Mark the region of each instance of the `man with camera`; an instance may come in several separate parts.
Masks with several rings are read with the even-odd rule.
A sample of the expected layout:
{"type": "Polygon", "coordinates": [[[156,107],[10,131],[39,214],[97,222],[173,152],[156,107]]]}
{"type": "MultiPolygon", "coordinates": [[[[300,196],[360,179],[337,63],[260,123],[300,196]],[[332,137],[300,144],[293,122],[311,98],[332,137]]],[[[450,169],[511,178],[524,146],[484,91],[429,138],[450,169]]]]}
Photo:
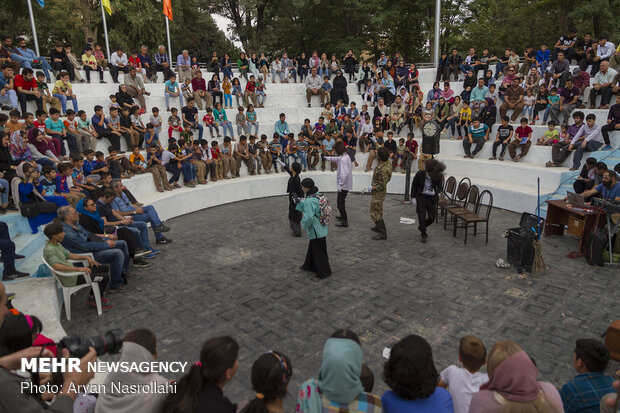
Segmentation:
{"type": "MultiPolygon", "coordinates": [[[[93,378],[94,373],[88,371],[87,365],[96,361],[96,351],[90,346],[89,351],[80,361],[80,372],[74,371],[64,373],[62,385],[56,399],[48,407],[36,396],[21,391],[22,378],[12,373],[11,370],[20,370],[22,359],[47,358],[54,356],[48,349],[40,347],[30,347],[17,352],[8,354],[0,347],[0,413],[12,413],[16,412],[29,413],[47,412],[72,413],[74,401],[78,393],[77,390],[78,386],[85,385],[93,378]]],[[[4,323],[4,317],[8,313],[6,292],[4,286],[0,281],[0,329],[4,323]]],[[[61,352],[63,357],[69,357],[69,351],[65,349],[61,352]]]]}

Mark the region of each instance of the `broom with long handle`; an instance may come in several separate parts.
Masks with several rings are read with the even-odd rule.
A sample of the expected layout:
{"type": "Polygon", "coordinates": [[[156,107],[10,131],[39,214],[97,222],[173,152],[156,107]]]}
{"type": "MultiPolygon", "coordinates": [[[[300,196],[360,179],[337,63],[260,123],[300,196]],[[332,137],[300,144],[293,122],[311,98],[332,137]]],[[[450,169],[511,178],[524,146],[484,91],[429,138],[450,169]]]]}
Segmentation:
{"type": "Polygon", "coordinates": [[[544,272],[547,268],[542,254],[542,250],[540,242],[541,233],[540,228],[540,176],[537,179],[537,221],[536,232],[537,236],[536,239],[532,240],[535,252],[534,261],[532,267],[532,271],[536,273],[540,272],[544,272]]]}

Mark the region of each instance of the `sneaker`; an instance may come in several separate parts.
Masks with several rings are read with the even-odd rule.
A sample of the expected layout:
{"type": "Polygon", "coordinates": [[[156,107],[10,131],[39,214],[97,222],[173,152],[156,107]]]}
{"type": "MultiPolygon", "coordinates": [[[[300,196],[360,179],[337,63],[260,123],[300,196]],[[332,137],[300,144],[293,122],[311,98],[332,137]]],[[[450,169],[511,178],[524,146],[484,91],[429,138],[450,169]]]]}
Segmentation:
{"type": "Polygon", "coordinates": [[[157,254],[161,251],[158,249],[150,248],[148,251],[153,254],[157,254]]]}
{"type": "Polygon", "coordinates": [[[171,229],[163,224],[160,224],[160,225],[153,228],[154,231],[157,232],[167,232],[171,229]]]}
{"type": "Polygon", "coordinates": [[[174,240],[170,239],[163,237],[162,237],[157,239],[156,240],[156,244],[162,245],[167,244],[169,244],[173,242],[173,241],[174,240]]]}
{"type": "Polygon", "coordinates": [[[501,155],[499,158],[499,161],[504,161],[504,159],[501,155]]]}
{"type": "Polygon", "coordinates": [[[309,102],[307,106],[309,108],[311,108],[311,104],[309,102]]]}
{"type": "Polygon", "coordinates": [[[15,270],[14,272],[8,275],[5,275],[3,278],[4,281],[8,281],[25,278],[29,277],[31,275],[28,273],[22,272],[15,270]]]}
{"type": "Polygon", "coordinates": [[[150,264],[142,259],[140,258],[134,258],[133,262],[133,266],[136,267],[141,268],[145,268],[149,266],[150,264]]]}
{"type": "Polygon", "coordinates": [[[153,253],[148,255],[147,255],[142,258],[146,259],[153,259],[157,257],[157,254],[153,253]]]}
{"type": "Polygon", "coordinates": [[[607,145],[602,148],[600,149],[604,151],[605,151],[613,149],[612,148],[612,146],[611,145],[607,145]]]}
{"type": "Polygon", "coordinates": [[[491,160],[496,160],[496,157],[494,156],[492,156],[488,159],[491,160]]]}
{"type": "Polygon", "coordinates": [[[151,251],[147,250],[136,250],[134,254],[134,258],[140,258],[151,254],[151,251]]]}
{"type": "Polygon", "coordinates": [[[15,108],[9,105],[4,104],[0,106],[0,109],[4,111],[11,111],[11,110],[15,109],[15,108]]]}

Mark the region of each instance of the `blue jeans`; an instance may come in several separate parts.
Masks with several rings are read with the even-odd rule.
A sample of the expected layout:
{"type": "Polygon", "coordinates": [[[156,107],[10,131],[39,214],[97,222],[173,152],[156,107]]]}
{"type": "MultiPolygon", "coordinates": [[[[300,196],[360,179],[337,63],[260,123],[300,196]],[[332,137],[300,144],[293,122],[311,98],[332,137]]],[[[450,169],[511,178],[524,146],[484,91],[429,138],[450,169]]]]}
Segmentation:
{"type": "Polygon", "coordinates": [[[9,193],[9,184],[7,180],[2,178],[0,178],[0,186],[4,188],[4,192],[0,192],[0,204],[6,204],[8,203],[9,193]]]}
{"type": "Polygon", "coordinates": [[[126,272],[129,267],[129,255],[126,242],[121,240],[116,240],[116,248],[112,248],[105,250],[93,252],[93,254],[96,261],[110,265],[110,288],[115,289],[123,284],[123,280],[122,276],[124,272],[126,272]]]}
{"type": "Polygon", "coordinates": [[[128,228],[132,231],[138,242],[138,244],[142,249],[147,250],[151,248],[148,233],[148,227],[146,223],[141,221],[134,221],[128,228]]]}
{"type": "Polygon", "coordinates": [[[53,97],[55,97],[59,99],[61,104],[62,112],[63,114],[67,114],[66,113],[67,100],[71,100],[73,103],[73,107],[75,112],[77,113],[79,109],[78,108],[77,98],[68,97],[65,95],[57,94],[53,94],[53,97]]]}
{"type": "Polygon", "coordinates": [[[597,141],[587,141],[585,149],[581,146],[582,142],[577,143],[577,146],[574,152],[573,163],[573,168],[579,168],[582,157],[584,152],[591,152],[596,151],[604,144],[597,141]]]}
{"type": "Polygon", "coordinates": [[[308,68],[306,68],[300,67],[298,70],[298,74],[300,78],[300,81],[303,81],[304,78],[308,76],[308,68]]]}
{"type": "Polygon", "coordinates": [[[272,77],[272,82],[275,82],[276,76],[276,74],[279,78],[281,83],[283,82],[284,78],[284,73],[282,72],[277,72],[277,71],[272,69],[271,71],[272,77]]]}
{"type": "Polygon", "coordinates": [[[326,69],[321,69],[319,70],[319,74],[321,77],[322,78],[326,76],[330,77],[331,75],[330,69],[328,68],[324,68],[326,69]]]}
{"type": "MultiPolygon", "coordinates": [[[[222,69],[223,76],[227,76],[230,81],[232,81],[233,77],[233,73],[231,68],[229,67],[227,67],[222,69]]],[[[222,78],[223,80],[223,77],[222,78]]]]}
{"type": "MultiPolygon", "coordinates": [[[[192,130],[196,130],[197,128],[199,135],[199,140],[201,140],[203,135],[203,127],[200,123],[196,122],[196,126],[195,127],[191,127],[192,130]]],[[[185,127],[185,122],[184,125],[185,127]]]]}
{"type": "Polygon", "coordinates": [[[222,132],[223,136],[229,136],[234,139],[234,133],[232,125],[233,124],[229,121],[219,121],[221,122],[216,122],[217,125],[222,127],[222,132]],[[227,128],[230,133],[230,135],[226,135],[227,128]]]}
{"type": "MultiPolygon", "coordinates": [[[[169,103],[170,97],[175,98],[174,96],[169,93],[165,91],[164,94],[165,96],[165,100],[166,108],[168,108],[170,107],[169,103]]],[[[180,106],[183,107],[184,105],[183,95],[180,92],[178,97],[180,102],[180,106]]]]}
{"type": "Polygon", "coordinates": [[[1,95],[0,98],[0,104],[7,104],[7,103],[14,108],[18,109],[19,105],[17,95],[15,91],[16,90],[5,90],[5,94],[1,95]]]}
{"type": "MultiPolygon", "coordinates": [[[[142,206],[144,213],[133,215],[134,222],[138,221],[139,222],[147,223],[151,223],[151,228],[159,227],[161,225],[161,221],[156,211],[152,205],[142,206]]],[[[154,231],[156,238],[161,238],[163,235],[160,233],[154,231]]],[[[185,174],[183,178],[186,178],[185,174]]]]}
{"type": "Polygon", "coordinates": [[[232,108],[232,95],[230,94],[224,94],[224,106],[231,106],[232,108]]]}
{"type": "Polygon", "coordinates": [[[246,124],[250,132],[251,135],[252,133],[252,129],[254,129],[254,135],[258,135],[259,127],[259,122],[255,121],[254,123],[248,122],[246,124]]]}
{"type": "Polygon", "coordinates": [[[544,74],[546,71],[549,64],[549,61],[542,61],[544,62],[540,62],[540,67],[539,69],[541,76],[544,76],[544,74]]]}
{"type": "Polygon", "coordinates": [[[48,165],[54,167],[55,165],[55,163],[50,159],[46,157],[45,158],[41,158],[34,161],[39,165],[42,166],[48,165]]]}
{"type": "Polygon", "coordinates": [[[495,79],[498,79],[499,77],[503,72],[504,67],[508,66],[507,65],[503,63],[499,62],[496,65],[495,79]]]}
{"type": "MultiPolygon", "coordinates": [[[[38,66],[40,66],[44,73],[47,81],[49,82],[51,79],[50,75],[50,71],[54,71],[50,65],[46,60],[45,58],[41,57],[36,57],[36,61],[37,60],[41,61],[39,62],[41,63],[34,66],[35,70],[38,66]]],[[[32,62],[30,60],[26,60],[20,62],[21,67],[26,68],[33,68],[32,62]]],[[[13,60],[14,56],[12,53],[11,57],[13,60]]]]}
{"type": "MultiPolygon", "coordinates": [[[[459,67],[461,71],[464,75],[467,75],[467,73],[469,70],[473,70],[471,66],[465,63],[464,63],[459,66],[459,67]]],[[[474,73],[474,78],[476,75],[476,73],[474,73]]]]}

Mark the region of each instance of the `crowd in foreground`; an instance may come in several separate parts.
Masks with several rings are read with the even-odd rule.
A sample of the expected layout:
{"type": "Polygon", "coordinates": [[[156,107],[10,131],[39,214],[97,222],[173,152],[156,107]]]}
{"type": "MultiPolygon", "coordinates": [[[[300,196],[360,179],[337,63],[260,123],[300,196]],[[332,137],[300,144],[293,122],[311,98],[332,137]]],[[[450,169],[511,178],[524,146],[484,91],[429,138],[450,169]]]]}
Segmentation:
{"type": "MultiPolygon", "coordinates": [[[[98,357],[93,347],[81,360],[83,373],[69,372],[56,377],[43,373],[30,373],[30,377],[21,377],[11,372],[19,369],[21,358],[68,357],[68,350],[59,350],[53,342],[41,334],[43,326],[37,318],[6,307],[7,301],[4,285],[0,283],[0,384],[0,410],[4,412],[27,411],[118,413],[124,412],[173,413],[213,412],[220,413],[280,413],[286,411],[283,400],[292,393],[296,399],[295,413],[347,412],[378,413],[447,413],[544,412],[549,413],[612,412],[618,382],[604,373],[611,357],[608,348],[597,339],[578,339],[573,350],[573,364],[577,375],[558,390],[549,382],[540,380],[535,360],[515,341],[505,340],[495,343],[488,353],[482,340],[472,335],[461,337],[457,354],[459,363],[437,371],[430,344],[420,335],[410,335],[397,342],[390,350],[380,376],[389,389],[380,396],[373,393],[376,375],[365,363],[360,338],[351,330],[338,330],[327,339],[323,347],[321,364],[317,375],[303,382],[298,390],[288,387],[294,371],[292,358],[280,351],[270,350],[258,355],[251,367],[251,386],[255,394],[248,400],[234,403],[223,393],[240,368],[250,368],[239,364],[240,345],[229,336],[214,337],[205,341],[197,356],[177,382],[150,372],[109,373],[97,395],[76,390],[91,381],[93,374],[84,367],[98,357]],[[57,394],[46,391],[20,391],[22,380],[34,383],[29,389],[40,389],[39,384],[57,384],[57,394]],[[143,387],[152,391],[121,393],[120,388],[126,385],[143,387]]],[[[138,363],[156,361],[158,352],[157,338],[151,330],[138,327],[124,335],[119,362],[138,363]]]]}

